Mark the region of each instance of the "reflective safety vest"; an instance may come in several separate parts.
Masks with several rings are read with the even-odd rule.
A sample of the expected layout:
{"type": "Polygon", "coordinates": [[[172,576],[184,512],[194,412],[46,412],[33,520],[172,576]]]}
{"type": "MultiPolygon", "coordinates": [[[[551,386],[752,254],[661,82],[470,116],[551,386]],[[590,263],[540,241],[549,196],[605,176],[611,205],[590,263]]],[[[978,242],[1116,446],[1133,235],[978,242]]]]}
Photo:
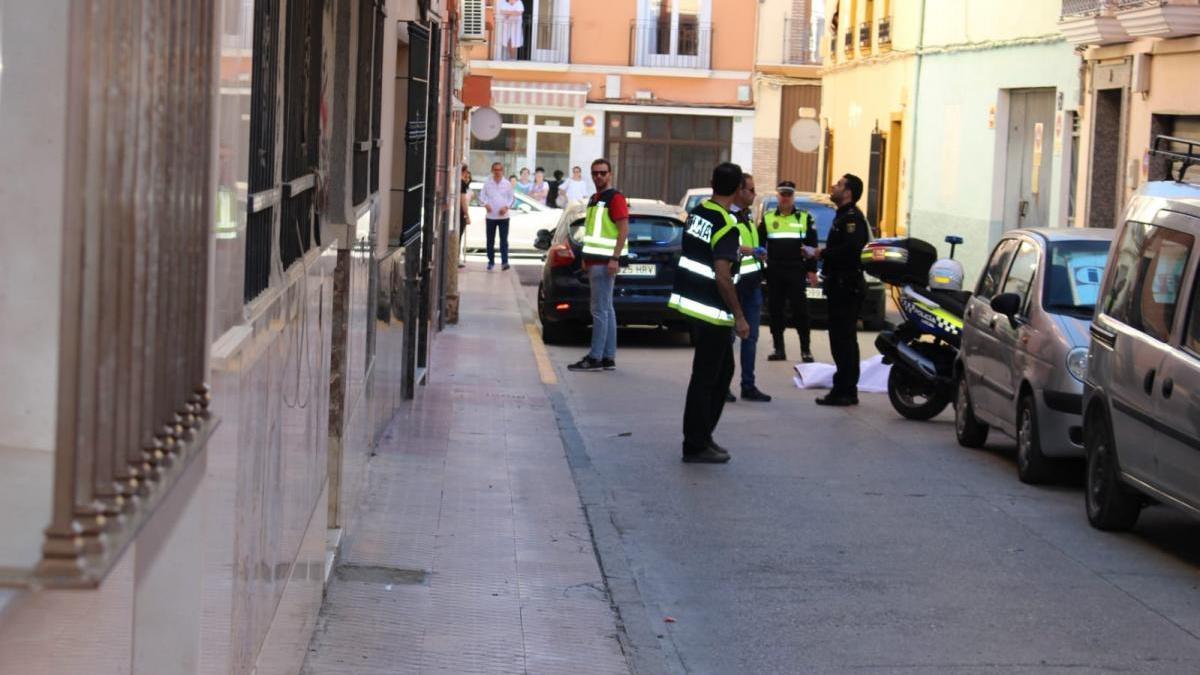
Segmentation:
{"type": "Polygon", "coordinates": [[[586,215],[582,252],[585,258],[596,260],[608,260],[614,256],[619,232],[616,224],[610,216],[607,206],[618,192],[611,188],[601,193],[593,196],[589,202],[586,215]]]}
{"type": "Polygon", "coordinates": [[[810,225],[810,217],[807,212],[796,211],[786,216],[780,214],[775,210],[766,213],[764,217],[768,240],[798,239],[803,241],[810,225]]]}
{"type": "Polygon", "coordinates": [[[674,289],[667,305],[685,316],[720,326],[733,326],[735,322],[734,315],[730,313],[718,290],[714,264],[713,247],[725,236],[737,236],[738,226],[733,216],[725,209],[711,200],[705,200],[691,211],[682,242],[682,252],[675,278],[674,289]]]}
{"type": "MultiPolygon", "coordinates": [[[[739,268],[740,279],[739,284],[753,285],[761,282],[764,266],[762,262],[753,255],[743,255],[739,268]]],[[[753,223],[738,221],[736,225],[741,246],[759,248],[759,241],[758,230],[753,223]]]]}

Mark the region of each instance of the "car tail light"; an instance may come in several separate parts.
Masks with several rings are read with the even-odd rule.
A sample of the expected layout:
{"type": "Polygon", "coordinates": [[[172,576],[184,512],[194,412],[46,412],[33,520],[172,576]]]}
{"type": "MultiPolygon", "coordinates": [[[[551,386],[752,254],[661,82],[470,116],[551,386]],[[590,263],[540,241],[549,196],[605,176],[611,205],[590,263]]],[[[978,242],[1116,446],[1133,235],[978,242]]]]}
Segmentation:
{"type": "Polygon", "coordinates": [[[570,266],[575,262],[575,255],[569,243],[563,242],[552,247],[549,251],[549,256],[550,266],[553,268],[570,266]]]}

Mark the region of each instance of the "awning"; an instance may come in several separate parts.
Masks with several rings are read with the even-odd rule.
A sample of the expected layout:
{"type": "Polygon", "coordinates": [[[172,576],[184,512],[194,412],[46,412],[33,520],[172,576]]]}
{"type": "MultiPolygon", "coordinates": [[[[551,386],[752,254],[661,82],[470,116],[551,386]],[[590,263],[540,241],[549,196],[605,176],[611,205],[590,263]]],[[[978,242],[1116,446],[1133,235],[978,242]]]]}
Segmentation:
{"type": "Polygon", "coordinates": [[[586,105],[590,83],[561,83],[502,81],[497,80],[492,82],[492,106],[500,106],[577,109],[586,105]]]}

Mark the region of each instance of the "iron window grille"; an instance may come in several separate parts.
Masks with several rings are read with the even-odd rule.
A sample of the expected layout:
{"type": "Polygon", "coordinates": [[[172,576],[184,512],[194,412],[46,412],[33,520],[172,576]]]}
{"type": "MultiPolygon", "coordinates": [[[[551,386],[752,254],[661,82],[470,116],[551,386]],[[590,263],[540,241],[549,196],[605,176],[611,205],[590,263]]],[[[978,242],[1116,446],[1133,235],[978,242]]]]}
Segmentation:
{"type": "Polygon", "coordinates": [[[276,107],[277,75],[278,70],[279,0],[256,0],[254,6],[251,99],[249,152],[247,233],[246,238],[244,300],[250,302],[269,286],[271,272],[273,208],[278,199],[278,192],[275,188],[275,141],[277,125],[276,107]]]}
{"type": "Polygon", "coordinates": [[[317,168],[319,160],[319,113],[321,92],[322,18],[323,0],[291,0],[287,17],[284,94],[283,192],[281,209],[280,252],[282,266],[286,269],[319,241],[315,205],[317,168]]]}

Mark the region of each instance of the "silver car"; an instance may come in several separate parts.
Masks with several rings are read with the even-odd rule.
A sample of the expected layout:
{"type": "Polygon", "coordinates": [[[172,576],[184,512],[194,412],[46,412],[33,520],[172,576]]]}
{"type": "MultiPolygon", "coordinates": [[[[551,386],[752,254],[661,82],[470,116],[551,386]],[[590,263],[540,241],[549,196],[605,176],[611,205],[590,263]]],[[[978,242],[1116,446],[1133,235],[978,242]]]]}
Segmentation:
{"type": "Polygon", "coordinates": [[[1198,268],[1200,232],[1200,184],[1161,182],[1144,184],[1130,204],[1116,238],[1092,330],[1084,400],[1084,432],[1087,458],[1086,503],[1090,523],[1099,529],[1120,530],[1132,528],[1147,497],[1200,516],[1200,272],[1198,268]]]}
{"type": "Polygon", "coordinates": [[[1055,458],[1083,455],[1082,396],[1089,329],[1113,232],[1107,229],[1050,228],[1007,231],[992,253],[974,292],[965,308],[955,410],[957,439],[965,447],[982,447],[992,427],[1016,440],[1018,477],[1025,483],[1043,483],[1052,476],[1055,458]]]}

